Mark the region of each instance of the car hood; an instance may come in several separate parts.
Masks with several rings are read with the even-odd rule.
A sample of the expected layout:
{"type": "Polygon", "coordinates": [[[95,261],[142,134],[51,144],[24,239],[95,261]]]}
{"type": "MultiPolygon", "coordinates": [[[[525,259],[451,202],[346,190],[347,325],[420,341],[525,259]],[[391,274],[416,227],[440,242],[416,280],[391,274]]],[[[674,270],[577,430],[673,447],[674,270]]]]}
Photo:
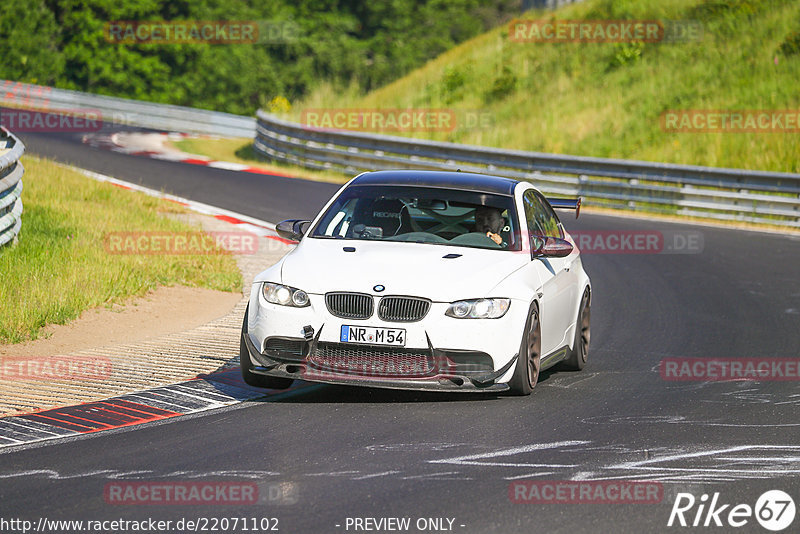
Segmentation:
{"type": "Polygon", "coordinates": [[[306,238],[284,258],[281,270],[282,283],[305,290],[310,293],[321,294],[331,291],[348,291],[374,294],[375,285],[384,285],[386,294],[418,296],[441,302],[488,296],[501,297],[512,296],[490,294],[493,288],[513,272],[530,262],[529,257],[523,253],[426,244],[350,241],[306,238]],[[355,247],[355,252],[345,252],[344,247],[355,247]],[[446,255],[461,255],[445,259],[446,255]]]}

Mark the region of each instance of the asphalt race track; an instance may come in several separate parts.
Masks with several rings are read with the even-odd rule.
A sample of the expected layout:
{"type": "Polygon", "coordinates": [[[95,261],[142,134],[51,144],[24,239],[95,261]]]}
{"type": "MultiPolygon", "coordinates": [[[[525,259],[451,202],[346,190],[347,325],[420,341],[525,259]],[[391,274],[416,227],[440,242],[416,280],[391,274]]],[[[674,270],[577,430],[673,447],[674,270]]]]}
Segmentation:
{"type": "MultiPolygon", "coordinates": [[[[800,499],[800,388],[797,381],[671,381],[662,379],[658,369],[662,358],[797,358],[800,339],[800,238],[585,213],[577,222],[566,212],[562,218],[569,231],[625,231],[700,232],[704,248],[695,254],[584,254],[583,262],[593,282],[592,335],[589,362],[583,372],[545,372],[531,397],[515,398],[395,392],[319,385],[202,414],[0,452],[0,516],[28,519],[118,519],[277,518],[280,532],[354,532],[352,517],[410,517],[414,528],[417,518],[450,518],[454,532],[671,532],[704,529],[666,525],[677,493],[719,495],[719,503],[753,505],[765,490],[778,489],[800,499]],[[215,506],[137,506],[108,504],[103,496],[107,483],[123,481],[189,481],[255,482],[260,490],[258,504],[215,506]],[[663,497],[660,504],[551,504],[511,503],[508,486],[515,480],[649,480],[663,483],[663,497]]],[[[28,151],[273,222],[289,217],[311,217],[336,189],[336,185],[230,171],[123,155],[82,146],[79,135],[21,134],[28,151]]],[[[767,532],[752,518],[736,532],[767,532]]],[[[694,521],[697,505],[685,517],[694,521]]]]}

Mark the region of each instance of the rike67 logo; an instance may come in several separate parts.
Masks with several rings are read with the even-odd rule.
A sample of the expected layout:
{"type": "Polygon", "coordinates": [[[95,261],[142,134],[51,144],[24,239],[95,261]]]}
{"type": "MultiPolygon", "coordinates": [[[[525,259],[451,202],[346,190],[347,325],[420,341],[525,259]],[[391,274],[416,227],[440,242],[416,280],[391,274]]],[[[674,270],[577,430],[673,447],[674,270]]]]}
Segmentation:
{"type": "Polygon", "coordinates": [[[669,518],[667,526],[696,527],[729,527],[738,528],[749,524],[753,518],[765,529],[776,532],[784,530],[793,523],[796,512],[795,504],[791,496],[780,490],[770,490],[759,496],[754,506],[742,503],[734,505],[720,501],[720,492],[715,492],[709,501],[709,494],[703,494],[699,499],[690,493],[677,493],[669,518]]]}

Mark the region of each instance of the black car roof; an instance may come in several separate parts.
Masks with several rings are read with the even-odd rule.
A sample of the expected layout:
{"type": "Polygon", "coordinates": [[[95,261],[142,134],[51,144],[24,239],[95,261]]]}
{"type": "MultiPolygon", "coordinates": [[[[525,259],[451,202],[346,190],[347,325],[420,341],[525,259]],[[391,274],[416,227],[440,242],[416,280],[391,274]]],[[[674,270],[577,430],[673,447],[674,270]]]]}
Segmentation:
{"type": "Polygon", "coordinates": [[[514,179],[473,173],[444,171],[404,170],[391,170],[389,171],[376,171],[364,173],[352,181],[351,185],[373,185],[394,186],[398,185],[442,188],[512,196],[518,181],[514,179]]]}

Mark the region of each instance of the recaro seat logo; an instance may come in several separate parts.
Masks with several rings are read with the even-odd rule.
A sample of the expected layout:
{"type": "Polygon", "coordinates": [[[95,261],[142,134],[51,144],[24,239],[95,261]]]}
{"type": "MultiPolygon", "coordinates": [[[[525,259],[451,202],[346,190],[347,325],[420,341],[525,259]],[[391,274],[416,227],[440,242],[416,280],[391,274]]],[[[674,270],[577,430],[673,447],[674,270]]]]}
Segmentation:
{"type": "Polygon", "coordinates": [[[676,526],[685,527],[729,527],[738,528],[749,524],[754,517],[763,528],[775,532],[784,530],[793,523],[796,512],[795,503],[791,496],[780,490],[771,490],[760,495],[753,506],[743,503],[734,505],[721,502],[720,492],[715,492],[709,501],[709,494],[703,494],[699,499],[690,493],[677,493],[667,524],[668,527],[676,526]]]}

